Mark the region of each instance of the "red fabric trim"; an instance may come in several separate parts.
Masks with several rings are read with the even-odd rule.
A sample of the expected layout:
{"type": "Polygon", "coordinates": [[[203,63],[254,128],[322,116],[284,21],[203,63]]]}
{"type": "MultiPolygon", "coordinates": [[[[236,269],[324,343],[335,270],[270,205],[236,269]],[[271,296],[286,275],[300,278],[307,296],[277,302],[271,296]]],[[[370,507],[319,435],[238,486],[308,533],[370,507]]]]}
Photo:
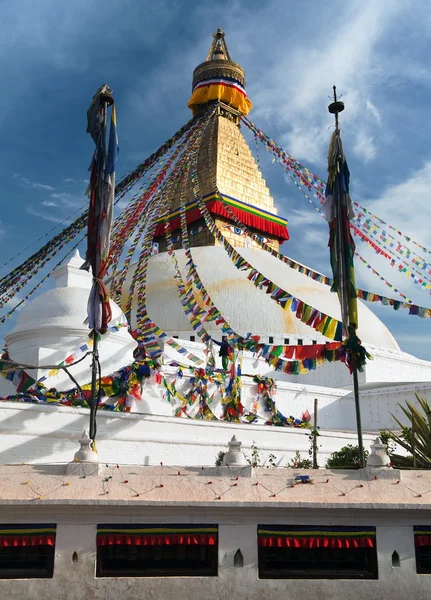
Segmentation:
{"type": "Polygon", "coordinates": [[[243,89],[232,83],[227,83],[219,81],[204,81],[195,86],[193,90],[193,92],[198,89],[204,88],[205,87],[216,86],[220,86],[234,89],[241,93],[244,97],[248,98],[247,94],[244,89],[243,89]]]}
{"type": "Polygon", "coordinates": [[[374,539],[370,537],[357,538],[329,537],[303,537],[297,538],[285,536],[275,536],[267,537],[263,536],[259,538],[258,545],[261,547],[276,547],[281,548],[285,547],[306,548],[341,548],[346,549],[370,547],[374,548],[374,539]]]}
{"type": "Polygon", "coordinates": [[[97,537],[97,546],[118,545],[157,546],[164,545],[208,545],[212,546],[216,544],[217,540],[217,535],[209,534],[197,534],[145,535],[119,534],[112,533],[108,534],[99,534],[97,537]]]}
{"type": "Polygon", "coordinates": [[[341,342],[333,342],[326,344],[320,344],[300,346],[289,346],[285,347],[284,352],[284,358],[302,360],[309,358],[314,358],[324,350],[334,350],[340,348],[342,344],[341,342]]]}
{"type": "Polygon", "coordinates": [[[431,546],[431,535],[415,535],[415,546],[431,546]]]}
{"type": "MultiPolygon", "coordinates": [[[[281,241],[289,240],[288,230],[286,226],[273,222],[235,207],[230,206],[231,210],[244,225],[254,228],[264,233],[268,233],[276,237],[281,241]]],[[[231,220],[230,216],[220,201],[212,200],[207,203],[206,206],[210,213],[225,217],[226,219],[231,220]]],[[[188,224],[202,218],[199,208],[194,208],[186,212],[186,220],[188,224]]],[[[179,229],[181,225],[179,216],[174,218],[170,222],[171,230],[179,229]]],[[[164,223],[159,223],[156,228],[155,237],[164,235],[164,223]]]]}
{"type": "Polygon", "coordinates": [[[51,546],[55,546],[55,534],[42,534],[40,535],[0,535],[0,547],[12,547],[35,546],[47,545],[51,546]]]}

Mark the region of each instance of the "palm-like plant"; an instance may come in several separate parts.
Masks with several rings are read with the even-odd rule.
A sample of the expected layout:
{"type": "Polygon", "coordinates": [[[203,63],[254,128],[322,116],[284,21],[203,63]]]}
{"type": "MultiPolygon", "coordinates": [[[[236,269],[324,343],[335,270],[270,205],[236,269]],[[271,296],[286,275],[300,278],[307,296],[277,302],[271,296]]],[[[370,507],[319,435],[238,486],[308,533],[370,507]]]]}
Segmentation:
{"type": "Polygon", "coordinates": [[[427,399],[419,396],[416,392],[416,398],[419,404],[421,411],[409,401],[406,402],[406,406],[399,405],[401,409],[408,419],[409,425],[407,426],[402,423],[393,415],[392,416],[400,428],[400,433],[387,432],[387,439],[396,442],[400,446],[409,452],[409,456],[404,456],[391,452],[390,457],[393,465],[400,468],[415,467],[425,469],[431,469],[431,408],[427,399]]]}

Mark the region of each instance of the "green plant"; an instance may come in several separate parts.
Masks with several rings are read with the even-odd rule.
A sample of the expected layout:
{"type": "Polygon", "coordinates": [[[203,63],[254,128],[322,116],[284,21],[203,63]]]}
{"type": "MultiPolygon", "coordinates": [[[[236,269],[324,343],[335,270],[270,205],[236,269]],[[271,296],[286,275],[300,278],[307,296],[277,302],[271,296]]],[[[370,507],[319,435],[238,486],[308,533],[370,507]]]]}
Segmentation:
{"type": "Polygon", "coordinates": [[[271,453],[268,457],[268,463],[267,468],[274,468],[277,466],[276,463],[277,459],[275,455],[271,453]]]}
{"type": "Polygon", "coordinates": [[[220,451],[217,455],[215,462],[215,466],[222,466],[223,464],[223,460],[226,453],[225,451],[220,451]]]}
{"type": "MultiPolygon", "coordinates": [[[[359,457],[359,446],[355,446],[348,444],[340,449],[339,451],[336,451],[331,454],[327,461],[326,467],[330,469],[347,469],[352,468],[359,469],[360,462],[359,457]]],[[[364,450],[364,454],[365,460],[368,456],[368,452],[364,450]]]]}
{"type": "Polygon", "coordinates": [[[294,457],[286,464],[286,468],[299,469],[297,468],[307,469],[311,469],[312,467],[312,459],[302,458],[300,452],[296,450],[294,457]]]}
{"type": "Polygon", "coordinates": [[[379,433],[380,438],[383,444],[385,444],[387,449],[387,453],[391,461],[391,464],[394,464],[392,458],[396,450],[396,444],[392,439],[391,434],[392,436],[391,432],[385,429],[381,429],[379,433]]]}
{"type": "Polygon", "coordinates": [[[406,456],[400,455],[394,452],[395,448],[391,448],[389,455],[393,466],[401,468],[407,468],[412,467],[426,469],[431,469],[431,408],[427,399],[416,394],[415,395],[419,405],[419,409],[407,400],[406,407],[399,405],[401,409],[407,418],[409,424],[405,425],[393,415],[391,415],[400,428],[400,433],[389,431],[385,432],[387,440],[399,445],[410,454],[406,456]]]}
{"type": "Polygon", "coordinates": [[[255,441],[254,440],[251,446],[251,451],[252,453],[251,458],[247,457],[246,458],[247,462],[253,467],[260,467],[261,465],[261,459],[258,447],[257,446],[255,441]]]}
{"type": "Polygon", "coordinates": [[[314,429],[310,432],[309,439],[310,445],[308,453],[310,457],[310,461],[313,468],[319,468],[317,461],[318,447],[317,439],[320,435],[320,434],[317,428],[312,428],[314,429]]]}

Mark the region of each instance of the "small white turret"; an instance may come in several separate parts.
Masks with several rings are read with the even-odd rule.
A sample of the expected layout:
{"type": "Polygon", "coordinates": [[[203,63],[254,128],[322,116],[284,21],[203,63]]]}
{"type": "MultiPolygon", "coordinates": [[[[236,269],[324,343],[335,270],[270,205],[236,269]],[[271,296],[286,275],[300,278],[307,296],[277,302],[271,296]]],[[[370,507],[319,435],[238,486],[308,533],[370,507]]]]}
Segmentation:
{"type": "Polygon", "coordinates": [[[390,461],[389,457],[387,453],[387,449],[386,445],[382,443],[380,437],[376,437],[375,441],[371,444],[370,449],[371,451],[368,457],[367,462],[367,467],[380,468],[386,468],[390,466],[390,461]]]}
{"type": "Polygon", "coordinates": [[[235,434],[228,443],[228,451],[225,455],[223,461],[223,465],[226,466],[236,467],[241,466],[245,466],[248,464],[246,459],[241,449],[241,441],[236,439],[235,434]]]}
{"type": "MultiPolygon", "coordinates": [[[[55,287],[30,300],[19,313],[16,326],[5,338],[11,359],[23,364],[36,365],[57,365],[89,343],[89,330],[86,323],[88,299],[92,283],[92,277],[87,271],[79,269],[84,262],[77,251],[69,261],[55,270],[51,275],[55,282],[55,287]]],[[[109,331],[102,337],[99,347],[102,375],[109,375],[133,362],[133,353],[136,343],[128,332],[128,328],[124,326],[115,331],[109,331]]],[[[90,382],[91,376],[90,363],[92,358],[88,356],[85,360],[70,369],[72,375],[82,385],[90,382]]],[[[70,389],[76,387],[64,371],[59,371],[56,375],[48,378],[44,383],[59,390],[70,389]]],[[[111,300],[112,319],[110,326],[126,324],[125,316],[117,305],[111,300]]],[[[37,380],[49,371],[40,369],[26,370],[30,376],[37,380]]],[[[10,387],[5,390],[0,380],[0,395],[12,393],[10,387]]]]}

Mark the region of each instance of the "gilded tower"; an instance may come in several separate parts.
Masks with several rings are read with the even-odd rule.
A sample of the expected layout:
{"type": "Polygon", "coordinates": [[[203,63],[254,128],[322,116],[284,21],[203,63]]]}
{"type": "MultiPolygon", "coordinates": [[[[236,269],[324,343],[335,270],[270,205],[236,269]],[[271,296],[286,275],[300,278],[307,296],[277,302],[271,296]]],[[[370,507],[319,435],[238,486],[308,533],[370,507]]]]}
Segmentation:
{"type": "MultiPolygon", "coordinates": [[[[187,105],[196,116],[213,103],[217,112],[206,129],[202,139],[198,159],[198,174],[201,194],[218,227],[234,247],[260,247],[256,242],[246,235],[245,231],[234,223],[225,207],[227,205],[247,228],[257,234],[268,244],[278,250],[279,244],[288,238],[286,220],[278,216],[273,199],[240,128],[241,116],[247,114],[252,106],[245,90],[245,74],[242,67],[231,60],[223,31],[219,28],[213,36],[213,41],[205,61],[196,67],[193,74],[192,95],[187,105]],[[222,196],[222,202],[216,194],[217,189],[222,196]]],[[[186,192],[186,211],[190,246],[213,246],[219,244],[207,228],[195,204],[190,180],[186,192]]],[[[176,248],[182,247],[179,224],[180,184],[166,198],[170,205],[170,216],[176,248]]],[[[161,252],[166,249],[165,240],[159,227],[157,239],[161,252]]]]}

